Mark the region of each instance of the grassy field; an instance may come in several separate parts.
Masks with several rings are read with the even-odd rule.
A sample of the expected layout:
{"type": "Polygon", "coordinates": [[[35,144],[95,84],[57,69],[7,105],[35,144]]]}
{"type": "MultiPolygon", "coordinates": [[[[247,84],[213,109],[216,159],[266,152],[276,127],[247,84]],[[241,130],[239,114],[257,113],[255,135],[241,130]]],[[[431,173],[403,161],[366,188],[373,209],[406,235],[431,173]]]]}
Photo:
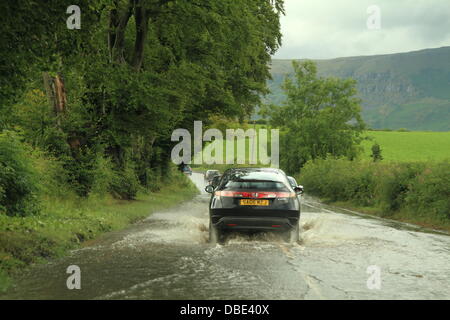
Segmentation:
{"type": "MultiPolygon", "coordinates": [[[[450,160],[450,132],[427,132],[411,131],[407,132],[393,131],[367,131],[366,135],[371,139],[363,141],[362,146],[364,151],[361,156],[362,160],[370,160],[371,148],[375,142],[381,145],[382,155],[385,162],[415,162],[419,161],[426,162],[430,161],[434,162],[450,160]]],[[[205,165],[193,165],[194,168],[206,170],[207,169],[218,169],[230,167],[233,165],[205,165]]],[[[247,142],[245,146],[246,159],[247,167],[249,162],[249,143],[247,142]]],[[[260,125],[256,125],[257,130],[269,127],[260,125]]],[[[223,149],[225,155],[225,141],[223,149]]],[[[237,145],[235,145],[235,151],[237,151],[237,145]]],[[[268,143],[270,147],[270,136],[268,143]]],[[[284,156],[280,153],[280,157],[284,156]]]]}
{"type": "Polygon", "coordinates": [[[408,132],[386,131],[368,131],[367,135],[374,138],[372,141],[363,141],[364,150],[363,159],[370,160],[371,148],[376,141],[381,147],[384,161],[408,162],[413,161],[433,161],[431,162],[450,160],[450,132],[408,132]]]}
{"type": "Polygon", "coordinates": [[[45,200],[43,213],[38,216],[12,217],[0,214],[0,292],[5,290],[11,284],[12,278],[26,267],[32,264],[45,262],[49,259],[64,256],[67,251],[78,247],[87,241],[95,238],[103,233],[123,228],[130,224],[146,217],[158,210],[166,209],[193,197],[199,191],[184,175],[178,174],[157,193],[142,194],[134,201],[115,200],[111,198],[97,199],[86,199],[74,198],[45,200]]]}
{"type": "MultiPolygon", "coordinates": [[[[234,142],[234,164],[227,165],[226,162],[227,143],[231,143],[225,139],[216,142],[222,144],[223,152],[222,164],[206,164],[213,162],[211,157],[215,157],[215,152],[211,150],[214,142],[205,144],[203,151],[202,165],[197,164],[192,164],[192,168],[198,171],[204,171],[210,169],[217,169],[221,171],[224,171],[229,168],[234,167],[266,167],[271,165],[261,164],[259,160],[262,151],[270,157],[271,137],[270,130],[267,126],[257,125],[252,125],[243,130],[256,129],[258,136],[258,138],[253,141],[253,146],[251,147],[250,138],[245,138],[244,148],[241,150],[238,149],[238,141],[242,143],[242,139],[236,140],[234,142]],[[267,129],[267,145],[263,146],[261,150],[259,149],[259,133],[261,129],[267,129]],[[257,159],[258,164],[250,164],[250,159],[252,156],[257,159]],[[238,158],[245,159],[245,164],[238,164],[238,158]]],[[[199,161],[199,156],[198,154],[194,156],[194,161],[199,161]]]]}

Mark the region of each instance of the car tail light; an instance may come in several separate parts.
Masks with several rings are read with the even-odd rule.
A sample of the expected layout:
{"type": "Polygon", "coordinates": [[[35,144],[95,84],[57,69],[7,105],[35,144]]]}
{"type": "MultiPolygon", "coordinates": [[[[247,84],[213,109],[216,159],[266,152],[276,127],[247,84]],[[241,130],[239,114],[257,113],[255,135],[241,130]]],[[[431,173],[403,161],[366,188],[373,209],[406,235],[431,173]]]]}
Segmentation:
{"type": "Polygon", "coordinates": [[[296,197],[296,193],[286,192],[251,192],[229,191],[216,191],[214,196],[221,197],[246,198],[257,199],[274,199],[276,198],[281,199],[292,198],[296,197]]]}

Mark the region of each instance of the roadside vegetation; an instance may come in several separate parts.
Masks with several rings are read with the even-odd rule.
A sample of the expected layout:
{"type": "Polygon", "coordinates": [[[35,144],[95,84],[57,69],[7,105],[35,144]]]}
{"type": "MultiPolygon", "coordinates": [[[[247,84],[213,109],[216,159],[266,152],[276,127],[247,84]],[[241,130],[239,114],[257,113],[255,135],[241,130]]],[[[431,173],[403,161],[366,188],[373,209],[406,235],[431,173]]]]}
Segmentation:
{"type": "Polygon", "coordinates": [[[86,241],[94,239],[103,233],[121,229],[144,218],[148,217],[151,213],[171,207],[190,199],[198,193],[196,187],[184,176],[175,172],[172,177],[166,180],[164,185],[159,192],[143,192],[138,194],[135,200],[121,200],[110,197],[85,199],[72,195],[63,199],[59,198],[49,197],[42,201],[42,212],[39,216],[17,217],[0,216],[0,292],[4,290],[12,283],[11,279],[18,275],[31,264],[48,262],[48,260],[64,256],[70,250],[82,246],[86,241]]]}
{"type": "MultiPolygon", "coordinates": [[[[0,292],[4,291],[12,284],[12,280],[30,265],[40,263],[63,256],[71,249],[76,248],[103,233],[123,228],[130,224],[147,217],[153,212],[171,207],[190,199],[199,192],[188,178],[172,166],[167,175],[159,181],[158,191],[153,191],[140,187],[133,200],[124,200],[108,192],[108,185],[112,184],[117,177],[105,167],[96,169],[97,178],[94,190],[86,197],[79,196],[67,183],[64,176],[64,170],[57,160],[46,158],[34,152],[21,159],[20,166],[15,171],[11,170],[11,176],[1,179],[0,190],[15,191],[16,199],[8,194],[2,199],[2,203],[15,201],[16,205],[3,206],[4,213],[0,215],[0,292]]],[[[0,147],[4,147],[6,135],[0,136],[0,147]]],[[[10,150],[9,156],[20,156],[20,152],[10,150]]],[[[1,163],[6,160],[0,157],[1,163]]]]}
{"type": "Polygon", "coordinates": [[[318,76],[316,64],[311,61],[297,62],[293,61],[294,77],[287,77],[282,87],[285,93],[286,100],[279,106],[273,105],[266,106],[261,109],[261,115],[268,119],[268,124],[281,129],[280,146],[281,167],[289,174],[295,175],[298,181],[304,186],[307,193],[321,198],[322,200],[384,217],[418,224],[439,229],[450,230],[450,134],[446,132],[410,132],[406,130],[392,131],[368,131],[361,117],[360,100],[356,98],[355,82],[350,79],[325,78],[318,76]]]}
{"type": "Polygon", "coordinates": [[[413,223],[427,227],[450,231],[450,132],[410,132],[402,130],[395,131],[391,130],[386,131],[378,130],[376,131],[367,131],[366,135],[371,139],[362,141],[363,152],[359,156],[357,161],[331,158],[308,162],[300,171],[297,177],[306,187],[308,193],[319,197],[325,201],[364,212],[387,218],[413,223]]]}
{"type": "Polygon", "coordinates": [[[409,162],[395,163],[350,161],[345,159],[328,159],[308,162],[301,170],[298,179],[305,187],[307,193],[319,197],[325,201],[356,209],[386,218],[415,223],[423,226],[450,231],[450,162],[409,162]]]}
{"type": "Polygon", "coordinates": [[[103,232],[119,228],[156,210],[193,196],[195,189],[171,166],[172,133],[177,127],[193,131],[194,120],[204,121],[205,126],[221,119],[244,122],[267,91],[270,58],[280,46],[281,38],[279,17],[284,13],[283,1],[238,0],[230,1],[212,0],[205,4],[201,1],[143,0],[82,0],[77,3],[81,11],[81,29],[69,29],[67,25],[76,20],[66,12],[73,3],[67,0],[34,1],[19,0],[0,3],[1,18],[0,51],[0,277],[5,288],[6,277],[32,263],[61,255],[68,249],[103,232]]]}

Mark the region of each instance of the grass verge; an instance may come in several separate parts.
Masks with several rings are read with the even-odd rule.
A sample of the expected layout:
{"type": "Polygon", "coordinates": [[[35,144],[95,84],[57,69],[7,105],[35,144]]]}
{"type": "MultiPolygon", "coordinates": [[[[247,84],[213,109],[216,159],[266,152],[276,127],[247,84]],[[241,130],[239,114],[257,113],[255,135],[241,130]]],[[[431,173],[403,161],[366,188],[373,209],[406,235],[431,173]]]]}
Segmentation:
{"type": "Polygon", "coordinates": [[[386,218],[397,221],[412,224],[429,229],[439,230],[443,231],[450,232],[450,221],[444,221],[441,219],[436,219],[432,216],[425,215],[421,216],[417,216],[417,214],[413,212],[409,212],[405,210],[400,212],[396,212],[388,216],[387,217],[385,212],[379,208],[363,206],[359,206],[349,201],[345,202],[341,201],[332,202],[328,201],[324,201],[324,203],[338,207],[358,212],[364,214],[386,218]]]}
{"type": "Polygon", "coordinates": [[[328,159],[308,162],[302,169],[297,181],[304,185],[307,193],[320,198],[327,203],[390,219],[406,222],[442,230],[450,231],[450,162],[415,162],[407,163],[379,162],[375,163],[352,161],[341,159],[328,159]]]}
{"type": "Polygon", "coordinates": [[[117,200],[112,198],[98,198],[82,199],[78,198],[60,199],[44,199],[44,211],[37,216],[15,217],[0,215],[0,292],[4,292],[12,284],[14,277],[30,265],[38,263],[44,263],[51,259],[64,256],[69,250],[79,247],[85,242],[93,239],[106,232],[120,229],[149,216],[153,212],[171,207],[194,197],[199,192],[191,181],[183,175],[178,174],[158,192],[139,195],[137,199],[132,201],[117,200]]]}

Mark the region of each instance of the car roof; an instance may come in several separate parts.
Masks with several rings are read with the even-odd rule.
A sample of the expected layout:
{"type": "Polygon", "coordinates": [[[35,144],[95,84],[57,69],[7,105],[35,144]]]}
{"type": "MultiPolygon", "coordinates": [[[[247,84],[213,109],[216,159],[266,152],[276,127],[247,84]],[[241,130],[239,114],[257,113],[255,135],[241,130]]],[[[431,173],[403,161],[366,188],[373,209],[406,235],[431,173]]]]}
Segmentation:
{"type": "Polygon", "coordinates": [[[245,167],[243,168],[231,168],[226,171],[228,172],[239,171],[260,172],[268,172],[281,173],[285,174],[283,170],[275,168],[269,168],[265,167],[259,168],[255,167],[255,168],[250,167],[246,168],[245,167]]]}
{"type": "Polygon", "coordinates": [[[248,177],[252,176],[254,177],[250,179],[253,179],[257,177],[259,178],[256,180],[260,180],[260,177],[264,177],[264,174],[266,174],[265,179],[276,181],[283,181],[288,182],[287,177],[283,170],[275,168],[230,168],[223,174],[225,175],[229,175],[233,176],[238,173],[246,173],[245,175],[248,177]],[[252,175],[252,173],[257,173],[258,175],[256,176],[252,175]],[[249,176],[246,175],[249,174],[249,176]]]}

